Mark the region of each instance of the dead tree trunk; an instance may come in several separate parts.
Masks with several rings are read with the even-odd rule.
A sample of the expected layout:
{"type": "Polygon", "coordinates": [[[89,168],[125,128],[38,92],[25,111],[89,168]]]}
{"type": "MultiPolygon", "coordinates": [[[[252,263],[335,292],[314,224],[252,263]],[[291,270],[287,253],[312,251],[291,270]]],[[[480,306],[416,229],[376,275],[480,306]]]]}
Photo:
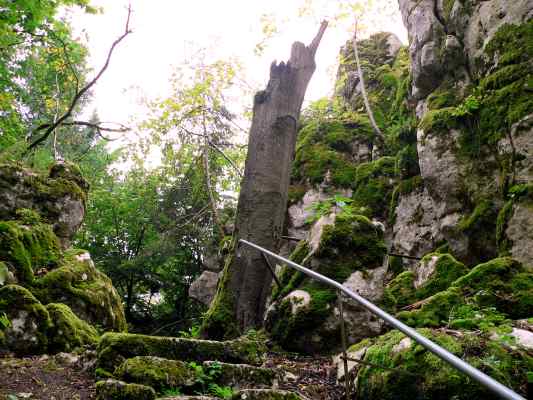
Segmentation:
{"type": "Polygon", "coordinates": [[[244,238],[268,249],[275,251],[279,250],[287,203],[287,195],[296,140],[298,122],[303,101],[308,84],[315,69],[314,57],[328,22],[323,22],[317,35],[308,47],[298,41],[293,44],[289,62],[271,65],[269,82],[265,90],[257,93],[254,98],[253,117],[250,133],[245,171],[239,198],[234,237],[235,244],[232,256],[228,259],[216,296],[205,318],[202,331],[205,336],[215,339],[234,337],[248,329],[261,326],[272,279],[271,273],[258,251],[238,245],[238,240],[244,238]]]}

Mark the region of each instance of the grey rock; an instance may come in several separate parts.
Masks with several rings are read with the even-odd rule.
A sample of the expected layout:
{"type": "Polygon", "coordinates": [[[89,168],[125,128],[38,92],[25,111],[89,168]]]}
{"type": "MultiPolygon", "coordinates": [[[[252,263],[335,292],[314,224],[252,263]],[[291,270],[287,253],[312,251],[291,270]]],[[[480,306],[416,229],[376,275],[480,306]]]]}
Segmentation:
{"type": "MultiPolygon", "coordinates": [[[[437,242],[444,239],[439,229],[439,221],[438,208],[428,192],[426,188],[418,188],[412,192],[400,195],[397,206],[395,210],[395,222],[392,228],[393,233],[391,247],[394,253],[413,256],[417,257],[421,257],[435,248],[437,242]]],[[[404,259],[404,264],[414,264],[414,262],[408,259],[404,259]]]]}
{"type": "Polygon", "coordinates": [[[156,400],[156,394],[152,387],[136,384],[130,384],[120,381],[112,379],[108,379],[104,381],[98,381],[96,384],[96,400],[103,400],[115,399],[128,400],[156,400]]]}
{"type": "Polygon", "coordinates": [[[505,232],[508,239],[512,242],[512,246],[510,250],[512,257],[521,262],[528,269],[533,270],[533,209],[532,204],[528,204],[518,203],[513,206],[513,214],[507,224],[507,228],[505,232]]]}
{"type": "Polygon", "coordinates": [[[88,184],[76,170],[70,170],[62,164],[52,167],[50,176],[43,176],[17,165],[2,164],[0,168],[0,220],[8,220],[16,218],[16,210],[21,209],[32,209],[38,212],[46,222],[52,224],[54,231],[60,240],[62,247],[68,248],[73,237],[81,225],[85,212],[85,198],[88,188],[88,184]],[[63,173],[58,172],[60,169],[63,173]]]}
{"type": "Polygon", "coordinates": [[[201,275],[192,283],[189,289],[189,296],[194,299],[208,306],[209,306],[215,295],[219,278],[219,274],[211,271],[203,271],[201,275]]]}

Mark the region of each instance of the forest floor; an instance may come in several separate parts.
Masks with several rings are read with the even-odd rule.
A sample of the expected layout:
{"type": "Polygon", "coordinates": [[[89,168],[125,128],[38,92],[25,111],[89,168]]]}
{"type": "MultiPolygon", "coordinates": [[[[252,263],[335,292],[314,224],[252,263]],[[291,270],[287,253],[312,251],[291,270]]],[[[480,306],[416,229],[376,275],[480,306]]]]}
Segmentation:
{"type": "Polygon", "coordinates": [[[76,356],[62,353],[54,356],[47,355],[18,358],[8,355],[0,358],[0,400],[17,400],[26,399],[35,400],[40,399],[45,400],[91,400],[96,398],[93,372],[87,370],[87,366],[76,356]]]}
{"type": "MultiPolygon", "coordinates": [[[[5,355],[0,358],[0,400],[19,400],[23,399],[38,400],[95,400],[95,385],[94,376],[90,366],[91,362],[70,354],[61,353],[54,356],[47,355],[18,358],[11,355],[5,355]]],[[[337,385],[335,381],[336,372],[333,367],[331,357],[314,357],[277,353],[270,353],[265,364],[266,367],[278,369],[282,377],[278,388],[296,392],[306,399],[319,400],[338,400],[343,398],[343,388],[337,385]]]]}

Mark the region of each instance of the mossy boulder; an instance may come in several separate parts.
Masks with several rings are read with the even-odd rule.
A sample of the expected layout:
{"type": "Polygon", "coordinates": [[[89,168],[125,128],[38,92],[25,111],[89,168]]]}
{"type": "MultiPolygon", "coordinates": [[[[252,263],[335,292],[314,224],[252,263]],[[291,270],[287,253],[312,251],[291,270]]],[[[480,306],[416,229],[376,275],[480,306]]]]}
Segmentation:
{"type": "Polygon", "coordinates": [[[17,164],[0,164],[0,220],[17,219],[17,209],[29,209],[37,212],[44,223],[49,223],[58,237],[63,248],[67,248],[83,220],[88,185],[75,165],[65,163],[53,165],[48,175],[40,174],[27,169],[17,164]]]}
{"type": "Polygon", "coordinates": [[[50,225],[39,223],[28,225],[20,221],[0,221],[0,258],[15,276],[17,281],[23,284],[32,284],[34,277],[34,273],[41,269],[47,270],[55,267],[57,264],[61,255],[59,242],[50,225]]]}
{"type": "Polygon", "coordinates": [[[124,382],[112,379],[110,379],[103,381],[98,381],[96,384],[96,400],[156,400],[156,393],[152,387],[136,384],[128,384],[124,382]]]}
{"type": "Polygon", "coordinates": [[[95,345],[98,341],[99,336],[95,328],[77,317],[67,305],[58,303],[51,303],[46,305],[46,309],[49,313],[52,326],[49,332],[49,351],[54,352],[64,351],[68,352],[78,347],[89,345],[95,345]]]}
{"type": "MultiPolygon", "coordinates": [[[[362,360],[373,365],[360,365],[354,377],[358,398],[386,400],[419,399],[423,400],[446,399],[499,399],[487,389],[452,367],[398,331],[392,331],[380,337],[364,342],[362,360]]],[[[442,331],[426,329],[421,329],[417,331],[485,373],[526,397],[527,376],[532,367],[533,359],[524,349],[518,348],[513,349],[489,333],[448,331],[448,334],[442,331]]]]}
{"type": "Polygon", "coordinates": [[[97,325],[109,330],[124,331],[127,327],[123,309],[120,298],[110,279],[104,274],[96,269],[94,264],[90,257],[89,253],[83,250],[71,249],[66,252],[60,266],[35,280],[32,291],[43,304],[54,303],[63,303],[69,306],[76,315],[83,320],[93,325],[97,325]]]}
{"type": "Polygon", "coordinates": [[[432,327],[445,326],[449,323],[453,312],[463,306],[468,305],[478,309],[492,308],[506,318],[515,319],[530,318],[533,307],[533,273],[529,272],[518,262],[510,258],[498,258],[477,266],[465,275],[453,282],[449,288],[419,302],[420,308],[410,311],[403,311],[398,314],[399,318],[411,326],[428,326],[432,327]]]}
{"type": "Polygon", "coordinates": [[[224,342],[215,341],[153,336],[119,333],[106,333],[101,339],[98,346],[98,355],[97,372],[102,375],[113,373],[116,367],[129,358],[137,356],[148,356],[163,357],[171,360],[192,361],[202,362],[207,360],[235,363],[242,363],[256,365],[261,364],[266,349],[261,341],[247,339],[246,337],[224,342]]]}
{"type": "Polygon", "coordinates": [[[0,351],[11,351],[23,355],[44,353],[47,349],[49,340],[48,335],[52,326],[52,322],[49,314],[46,308],[26,289],[17,285],[6,285],[0,289],[0,316],[4,315],[8,322],[6,327],[2,330],[3,335],[3,344],[0,340],[0,351]]]}
{"type": "MultiPolygon", "coordinates": [[[[322,225],[320,220],[316,223],[321,229],[317,232],[312,231],[311,243],[302,241],[290,258],[332,279],[358,290],[368,291],[373,296],[380,296],[385,271],[381,268],[386,249],[381,228],[363,215],[349,215],[345,213],[332,217],[330,223],[322,225]]],[[[331,350],[340,344],[338,320],[334,317],[337,300],[337,292],[331,287],[306,277],[304,274],[288,267],[282,267],[279,278],[282,287],[273,289],[273,302],[267,314],[266,327],[275,341],[288,350],[295,351],[314,352],[331,350]]],[[[350,331],[367,333],[366,327],[375,334],[380,332],[381,325],[374,325],[374,320],[368,320],[365,312],[353,309],[353,313],[347,312],[347,318],[350,331]]]]}

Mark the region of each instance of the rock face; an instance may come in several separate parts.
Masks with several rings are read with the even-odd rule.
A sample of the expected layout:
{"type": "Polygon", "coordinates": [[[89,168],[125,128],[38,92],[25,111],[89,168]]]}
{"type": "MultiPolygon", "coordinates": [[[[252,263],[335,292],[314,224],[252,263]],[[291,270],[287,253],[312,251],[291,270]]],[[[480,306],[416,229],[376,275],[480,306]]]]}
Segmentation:
{"type": "MultiPolygon", "coordinates": [[[[526,0],[509,3],[499,0],[477,2],[465,1],[399,0],[401,12],[409,34],[409,52],[412,69],[412,97],[416,104],[417,116],[421,121],[418,127],[417,146],[421,177],[433,203],[428,209],[427,201],[424,210],[435,210],[437,232],[426,241],[424,247],[430,246],[439,241],[446,241],[455,254],[470,265],[497,256],[495,239],[497,214],[516,185],[531,184],[533,159],[531,149],[531,114],[533,107],[530,94],[531,64],[531,48],[527,45],[532,39],[533,2],[526,0]],[[487,201],[491,202],[490,208],[485,206],[487,201]],[[485,236],[481,228],[490,234],[485,236]]],[[[533,253],[527,250],[519,258],[526,263],[533,258],[533,253]]]]}
{"type": "MultiPolygon", "coordinates": [[[[533,317],[533,150],[533,73],[533,1],[527,0],[508,2],[501,0],[399,0],[402,16],[409,33],[409,49],[399,46],[391,35],[383,33],[357,42],[371,107],[385,139],[383,149],[375,150],[375,133],[369,128],[361,93],[361,80],[357,70],[351,41],[342,50],[334,100],[316,102],[304,116],[296,150],[287,234],[303,239],[290,258],[349,287],[472,364],[525,396],[531,329],[522,322],[533,317]],[[383,253],[393,253],[384,264],[367,262],[339,277],[346,264],[344,256],[352,261],[373,253],[369,248],[341,247],[355,236],[362,240],[364,233],[341,228],[338,215],[365,215],[373,225],[383,227],[383,253]],[[322,256],[324,232],[343,229],[327,258],[322,256]]],[[[371,364],[350,363],[351,377],[345,377],[339,357],[338,379],[354,379],[358,398],[375,399],[490,398],[490,394],[465,379],[405,336],[394,331],[383,334],[387,327],[363,311],[346,302],[347,334],[352,345],[348,354],[371,364]]],[[[333,338],[338,344],[338,300],[335,293],[318,292],[322,287],[305,276],[280,267],[281,288],[273,288],[273,302],[267,314],[267,329],[282,346],[293,351],[320,351],[335,348],[323,338],[333,338]]]]}
{"type": "Polygon", "coordinates": [[[97,343],[98,335],[95,325],[111,330],[126,330],[125,317],[120,299],[109,278],[97,270],[88,253],[84,250],[66,249],[83,218],[85,198],[88,186],[75,166],[67,164],[59,164],[52,167],[48,177],[42,176],[18,166],[0,165],[0,317],[3,321],[0,325],[0,352],[11,351],[21,354],[31,354],[49,352],[71,351],[80,346],[97,343]]]}

